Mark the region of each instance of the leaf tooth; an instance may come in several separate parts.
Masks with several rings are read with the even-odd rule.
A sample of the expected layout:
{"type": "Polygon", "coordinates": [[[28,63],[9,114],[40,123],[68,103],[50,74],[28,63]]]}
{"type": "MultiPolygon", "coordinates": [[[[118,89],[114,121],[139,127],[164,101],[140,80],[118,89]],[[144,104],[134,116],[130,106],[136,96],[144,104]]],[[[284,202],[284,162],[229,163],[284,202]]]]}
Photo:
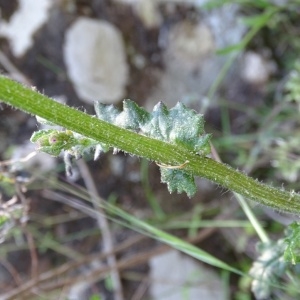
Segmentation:
{"type": "Polygon", "coordinates": [[[161,101],[160,101],[154,106],[153,111],[154,112],[158,111],[164,113],[168,113],[168,110],[165,104],[161,101]]]}
{"type": "Polygon", "coordinates": [[[114,124],[117,117],[120,113],[120,111],[113,105],[109,105],[103,104],[99,102],[95,102],[94,104],[94,108],[97,116],[98,118],[109,123],[114,124]]]}

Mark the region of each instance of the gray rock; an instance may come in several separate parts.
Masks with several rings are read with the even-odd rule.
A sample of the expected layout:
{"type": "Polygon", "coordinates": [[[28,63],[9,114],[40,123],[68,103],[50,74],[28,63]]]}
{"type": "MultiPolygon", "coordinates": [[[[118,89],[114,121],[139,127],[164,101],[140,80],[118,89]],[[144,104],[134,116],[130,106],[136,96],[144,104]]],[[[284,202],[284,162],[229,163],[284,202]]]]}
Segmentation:
{"type": "Polygon", "coordinates": [[[69,77],[73,84],[77,94],[84,101],[90,103],[96,100],[106,103],[115,103],[122,99],[128,79],[128,68],[122,36],[119,30],[111,24],[107,22],[81,17],[69,28],[66,34],[64,48],[64,59],[66,64],[69,77]]]}

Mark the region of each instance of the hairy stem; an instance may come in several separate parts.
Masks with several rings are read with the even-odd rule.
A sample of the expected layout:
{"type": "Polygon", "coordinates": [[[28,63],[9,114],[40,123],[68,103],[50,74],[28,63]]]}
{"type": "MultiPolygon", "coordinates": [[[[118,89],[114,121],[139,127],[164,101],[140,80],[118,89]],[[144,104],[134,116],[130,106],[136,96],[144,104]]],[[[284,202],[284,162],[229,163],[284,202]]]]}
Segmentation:
{"type": "Polygon", "coordinates": [[[0,100],[26,112],[40,117],[73,131],[131,154],[146,158],[164,165],[175,166],[184,165],[184,170],[198,176],[209,179],[222,186],[240,194],[247,198],[264,205],[272,207],[279,210],[299,214],[300,212],[300,195],[293,191],[289,192],[263,184],[232,168],[225,164],[219,163],[209,158],[195,154],[182,147],[144,136],[138,134],[103,121],[68,106],[58,103],[34,90],[23,86],[4,76],[0,76],[0,100]]]}

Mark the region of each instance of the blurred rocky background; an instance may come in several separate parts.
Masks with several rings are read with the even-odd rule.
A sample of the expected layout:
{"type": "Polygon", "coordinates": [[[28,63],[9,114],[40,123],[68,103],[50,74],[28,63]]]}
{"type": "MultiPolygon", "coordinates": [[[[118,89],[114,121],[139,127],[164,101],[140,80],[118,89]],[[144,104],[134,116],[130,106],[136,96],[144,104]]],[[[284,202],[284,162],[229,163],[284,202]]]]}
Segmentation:
{"type": "MultiPolygon", "coordinates": [[[[215,146],[224,161],[263,179],[268,179],[266,170],[270,165],[270,159],[262,150],[272,146],[272,142],[257,145],[258,135],[242,139],[247,133],[259,132],[260,116],[275,106],[268,96],[273,83],[280,84],[279,76],[287,74],[282,69],[281,53],[285,52],[283,33],[268,19],[259,28],[242,21],[245,16],[265,13],[263,6],[224,1],[212,6],[212,1],[192,0],[0,0],[0,68],[1,72],[57,100],[94,115],[93,102],[97,101],[121,107],[123,99],[129,98],[150,110],[161,100],[170,108],[179,101],[205,115],[207,132],[213,133],[215,146]],[[251,152],[252,162],[245,158],[251,152]]],[[[23,203],[24,226],[0,245],[0,299],[169,299],[251,299],[248,285],[233,276],[225,285],[220,273],[174,251],[169,251],[157,242],[115,223],[109,223],[110,251],[117,251],[114,255],[115,264],[128,258],[128,266],[115,272],[115,276],[103,275],[91,279],[88,274],[103,267],[103,261],[97,255],[106,248],[102,230],[92,216],[70,204],[75,202],[67,194],[67,186],[77,189],[79,185],[89,189],[87,182],[92,181],[100,197],[117,204],[133,215],[162,227],[174,220],[186,221],[195,218],[210,220],[241,218],[241,213],[231,195],[205,180],[197,179],[199,191],[191,200],[184,195],[169,195],[166,187],[159,180],[159,172],[156,165],[121,153],[114,155],[107,153],[95,162],[89,159],[74,166],[73,178],[65,178],[63,160],[40,154],[21,164],[13,164],[9,170],[3,165],[0,170],[12,183],[30,181],[31,186],[17,192],[17,198],[27,198],[23,203]],[[68,269],[61,278],[56,273],[61,265],[68,269]],[[188,298],[182,298],[183,292],[188,287],[188,298]],[[136,256],[136,261],[129,261],[129,257],[136,256]],[[121,283],[118,290],[114,289],[117,282],[121,283]],[[57,275],[57,286],[53,283],[57,275]]],[[[196,236],[195,244],[229,263],[235,263],[254,258],[256,237],[251,234],[251,228],[243,225],[229,231],[223,228],[188,230],[183,227],[172,232],[184,238],[195,232],[196,236]]],[[[35,150],[29,141],[32,132],[38,128],[35,118],[3,106],[0,112],[0,155],[2,161],[22,159],[35,150]]],[[[13,185],[1,184],[2,201],[11,201],[16,193],[13,185]]],[[[271,5],[289,5],[276,1],[270,1],[271,5]]]]}

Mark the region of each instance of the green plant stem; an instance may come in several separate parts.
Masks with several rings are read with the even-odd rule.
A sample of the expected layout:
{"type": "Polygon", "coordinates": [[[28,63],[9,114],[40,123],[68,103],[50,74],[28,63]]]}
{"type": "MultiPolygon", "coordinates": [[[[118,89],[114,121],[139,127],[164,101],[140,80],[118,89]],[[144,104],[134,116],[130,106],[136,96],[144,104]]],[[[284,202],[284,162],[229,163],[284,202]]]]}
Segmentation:
{"type": "Polygon", "coordinates": [[[184,170],[192,174],[206,178],[247,198],[278,210],[299,214],[300,212],[300,195],[292,191],[290,192],[275,188],[261,183],[236,170],[225,164],[219,163],[209,158],[190,152],[184,148],[151,138],[146,137],[125,129],[118,127],[77,110],[56,102],[32,89],[23,86],[4,76],[0,76],[0,100],[26,112],[40,117],[78,133],[131,154],[146,158],[164,165],[175,166],[179,166],[187,162],[184,166],[184,170]]]}

